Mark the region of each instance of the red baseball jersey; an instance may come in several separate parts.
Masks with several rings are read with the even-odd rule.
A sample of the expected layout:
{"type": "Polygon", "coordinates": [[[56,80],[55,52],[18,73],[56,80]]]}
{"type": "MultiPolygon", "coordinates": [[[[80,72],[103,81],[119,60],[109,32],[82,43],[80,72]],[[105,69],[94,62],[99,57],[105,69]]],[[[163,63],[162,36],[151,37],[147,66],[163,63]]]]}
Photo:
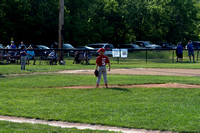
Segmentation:
{"type": "Polygon", "coordinates": [[[96,62],[99,66],[104,66],[108,63],[110,63],[110,62],[107,56],[103,55],[99,56],[98,55],[96,62]]]}

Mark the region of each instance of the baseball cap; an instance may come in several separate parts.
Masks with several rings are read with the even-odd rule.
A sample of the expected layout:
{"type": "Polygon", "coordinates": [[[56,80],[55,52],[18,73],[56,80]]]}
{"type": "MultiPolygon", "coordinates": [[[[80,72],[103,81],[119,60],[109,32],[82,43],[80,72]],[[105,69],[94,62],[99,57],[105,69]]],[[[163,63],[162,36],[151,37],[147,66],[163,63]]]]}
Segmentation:
{"type": "Polygon", "coordinates": [[[104,48],[101,48],[97,51],[99,52],[103,52],[104,54],[105,50],[104,48]]]}

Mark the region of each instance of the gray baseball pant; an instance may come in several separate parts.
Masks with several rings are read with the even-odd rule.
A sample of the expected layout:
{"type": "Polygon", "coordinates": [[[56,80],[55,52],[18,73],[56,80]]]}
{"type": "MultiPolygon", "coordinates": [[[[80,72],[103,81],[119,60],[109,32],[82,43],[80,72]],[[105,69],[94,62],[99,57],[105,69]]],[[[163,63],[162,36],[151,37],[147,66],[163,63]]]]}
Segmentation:
{"type": "Polygon", "coordinates": [[[106,85],[108,83],[107,79],[107,75],[106,66],[99,66],[99,72],[97,81],[97,85],[99,85],[101,78],[102,73],[103,74],[104,82],[106,85]]]}
{"type": "Polygon", "coordinates": [[[21,56],[21,70],[25,70],[26,60],[26,56],[21,56]]]}

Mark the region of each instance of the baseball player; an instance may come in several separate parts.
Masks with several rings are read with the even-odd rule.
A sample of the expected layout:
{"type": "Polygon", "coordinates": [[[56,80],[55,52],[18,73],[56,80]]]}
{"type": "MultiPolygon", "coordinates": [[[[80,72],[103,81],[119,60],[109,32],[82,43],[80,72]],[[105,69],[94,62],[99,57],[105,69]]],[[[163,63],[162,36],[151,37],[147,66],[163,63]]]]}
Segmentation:
{"type": "Polygon", "coordinates": [[[97,70],[99,66],[99,71],[98,78],[96,84],[96,88],[100,87],[99,86],[100,80],[101,80],[101,76],[103,73],[104,82],[107,89],[108,87],[107,74],[106,67],[106,63],[107,65],[108,63],[109,67],[108,71],[110,71],[110,62],[107,56],[104,55],[105,51],[105,50],[104,48],[100,48],[98,51],[100,56],[97,57],[96,64],[96,70],[97,70]]]}

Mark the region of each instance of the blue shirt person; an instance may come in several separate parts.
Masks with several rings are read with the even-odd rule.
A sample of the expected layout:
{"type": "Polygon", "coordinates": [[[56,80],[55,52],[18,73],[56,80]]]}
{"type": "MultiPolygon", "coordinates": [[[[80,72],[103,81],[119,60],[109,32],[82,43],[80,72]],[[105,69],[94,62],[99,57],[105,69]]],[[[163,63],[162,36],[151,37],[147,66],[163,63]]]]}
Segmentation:
{"type": "MultiPolygon", "coordinates": [[[[10,49],[16,49],[17,48],[15,44],[14,45],[14,41],[11,41],[10,49]]],[[[16,56],[17,54],[17,52],[15,51],[9,51],[9,54],[11,54],[11,56],[16,56]]]]}
{"type": "Polygon", "coordinates": [[[26,46],[22,41],[18,48],[21,49],[22,46],[24,46],[26,50],[26,46]]]}
{"type": "Polygon", "coordinates": [[[177,58],[177,63],[179,58],[181,62],[183,59],[183,48],[180,42],[178,42],[178,44],[176,52],[177,58]]]}
{"type": "Polygon", "coordinates": [[[194,48],[193,44],[191,40],[189,40],[187,46],[189,59],[191,63],[191,56],[193,56],[193,62],[195,62],[194,57],[194,48]]]}
{"type": "MultiPolygon", "coordinates": [[[[28,50],[27,53],[27,58],[28,64],[29,66],[29,61],[32,60],[34,60],[33,64],[34,66],[36,61],[35,52],[32,50],[28,50]]],[[[33,49],[31,45],[27,48],[29,49],[33,49]]]]}
{"type": "Polygon", "coordinates": [[[57,62],[57,55],[55,51],[54,50],[48,55],[48,59],[50,60],[50,65],[54,65],[53,64],[54,61],[56,66],[57,62]]]}
{"type": "Polygon", "coordinates": [[[25,70],[26,58],[27,52],[24,46],[22,46],[21,49],[20,53],[21,57],[21,70],[25,70]]]}

